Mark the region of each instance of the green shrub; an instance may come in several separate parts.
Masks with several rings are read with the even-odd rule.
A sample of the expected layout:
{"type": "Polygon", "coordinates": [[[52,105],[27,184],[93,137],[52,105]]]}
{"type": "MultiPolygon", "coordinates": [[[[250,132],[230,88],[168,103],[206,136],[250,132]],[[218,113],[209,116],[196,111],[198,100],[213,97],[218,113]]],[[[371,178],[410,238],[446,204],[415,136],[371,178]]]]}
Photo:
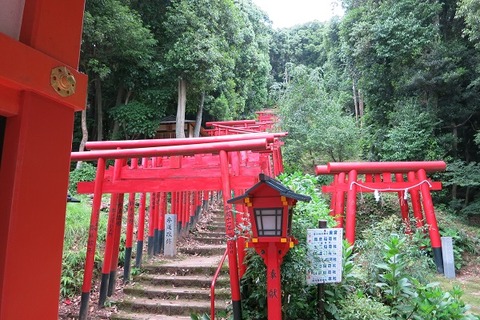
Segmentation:
{"type": "Polygon", "coordinates": [[[349,244],[346,240],[344,240],[342,250],[342,281],[339,283],[326,284],[325,295],[325,308],[328,319],[343,319],[342,307],[342,303],[359,292],[359,288],[363,287],[364,277],[360,271],[359,265],[355,263],[355,259],[356,255],[353,251],[354,247],[349,244]]]}
{"type": "Polygon", "coordinates": [[[337,319],[348,320],[393,320],[390,313],[390,308],[387,306],[370,298],[360,295],[354,295],[341,302],[337,319]]]}
{"type": "MultiPolygon", "coordinates": [[[[358,253],[356,261],[361,266],[366,278],[366,282],[371,283],[376,283],[378,276],[378,265],[384,262],[385,244],[390,242],[392,235],[399,238],[399,251],[403,256],[405,272],[416,278],[423,279],[427,279],[434,271],[434,264],[428,250],[431,248],[430,241],[421,230],[416,231],[413,236],[405,235],[403,223],[398,214],[388,216],[375,223],[371,224],[369,228],[364,229],[362,233],[359,234],[358,239],[355,243],[355,247],[358,253]]],[[[365,289],[367,293],[373,294],[371,286],[370,289],[365,289]]]]}
{"type": "Polygon", "coordinates": [[[415,281],[417,296],[414,300],[415,305],[415,309],[412,315],[412,319],[430,319],[435,320],[466,319],[478,319],[478,317],[466,313],[469,309],[461,299],[463,292],[458,286],[449,291],[443,291],[438,285],[438,283],[430,283],[426,285],[421,285],[419,282],[415,281]]]}
{"type": "MultiPolygon", "coordinates": [[[[81,203],[68,203],[67,206],[63,253],[62,264],[61,284],[60,293],[62,297],[70,297],[79,293],[83,280],[84,265],[85,261],[89,230],[91,212],[91,208],[89,204],[87,196],[80,196],[81,203]]],[[[95,258],[95,264],[98,268],[101,262],[100,247],[100,239],[105,238],[107,221],[107,215],[101,214],[99,220],[99,225],[97,247],[95,258]]]]}
{"type": "Polygon", "coordinates": [[[96,173],[96,167],[89,163],[85,162],[81,163],[81,167],[70,172],[69,182],[69,186],[68,189],[71,194],[76,194],[77,186],[78,182],[87,181],[92,181],[95,179],[96,173]]]}

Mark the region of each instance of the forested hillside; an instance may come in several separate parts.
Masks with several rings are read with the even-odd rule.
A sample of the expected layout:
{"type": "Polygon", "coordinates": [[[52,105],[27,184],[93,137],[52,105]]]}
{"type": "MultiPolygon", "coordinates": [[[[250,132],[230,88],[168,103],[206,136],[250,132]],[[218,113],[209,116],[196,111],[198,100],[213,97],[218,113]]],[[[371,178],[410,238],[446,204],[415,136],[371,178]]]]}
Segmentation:
{"type": "Polygon", "coordinates": [[[326,23],[314,22],[288,29],[273,29],[267,15],[248,0],[87,0],[82,47],[81,70],[89,75],[89,96],[84,114],[85,126],[82,131],[81,114],[77,115],[73,149],[78,150],[82,139],[95,140],[148,138],[153,136],[160,120],[166,116],[176,116],[177,122],[182,123],[185,118],[202,121],[252,118],[256,110],[268,107],[275,107],[282,116],[282,129],[289,132],[285,150],[285,158],[290,168],[313,169],[313,165],[333,161],[363,160],[388,161],[415,160],[446,160],[449,170],[442,179],[449,187],[441,200],[456,210],[475,214],[480,204],[477,200],[480,177],[480,168],[478,164],[480,83],[480,3],[472,0],[417,1],[411,0],[342,0],[346,15],[326,23]]]}

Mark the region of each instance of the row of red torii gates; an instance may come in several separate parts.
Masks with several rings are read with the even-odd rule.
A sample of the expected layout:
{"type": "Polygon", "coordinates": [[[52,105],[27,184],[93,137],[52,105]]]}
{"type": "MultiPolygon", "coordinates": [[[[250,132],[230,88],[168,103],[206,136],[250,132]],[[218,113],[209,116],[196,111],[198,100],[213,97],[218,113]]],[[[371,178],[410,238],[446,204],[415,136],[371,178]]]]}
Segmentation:
{"type": "MultiPolygon", "coordinates": [[[[0,13],[0,157],[0,320],[21,319],[57,319],[66,201],[74,112],[84,110],[87,92],[87,77],[78,71],[84,5],[85,1],[29,0],[4,0],[0,13]],[[32,248],[32,237],[38,235],[41,239],[39,247],[25,252],[25,248],[32,248]]],[[[276,176],[282,169],[279,134],[247,138],[248,133],[269,130],[270,125],[260,113],[258,121],[247,120],[242,123],[211,123],[213,140],[198,140],[170,142],[171,146],[151,145],[98,146],[103,150],[95,150],[95,144],[90,145],[91,151],[72,155],[73,160],[96,160],[98,169],[95,183],[81,186],[82,190],[95,193],[92,211],[92,221],[83,290],[83,295],[87,295],[91,277],[90,270],[98,220],[97,210],[103,193],[111,193],[113,199],[109,216],[110,237],[105,256],[111,263],[104,263],[103,275],[116,270],[115,262],[119,228],[113,228],[121,219],[121,193],[152,193],[150,208],[152,225],[161,228],[161,210],[165,210],[165,193],[170,192],[183,225],[188,221],[186,213],[191,214],[184,201],[174,201],[190,197],[183,192],[189,192],[194,206],[207,199],[212,192],[222,191],[226,213],[227,245],[232,261],[230,270],[239,270],[233,266],[242,245],[233,241],[235,229],[231,208],[227,203],[232,189],[236,194],[258,182],[258,173],[276,176]],[[179,178],[170,180],[168,189],[161,188],[165,175],[179,178]],[[232,134],[244,136],[235,142],[219,136],[232,134]],[[106,159],[116,159],[112,170],[106,168],[106,159]],[[198,178],[195,173],[202,173],[208,177],[198,178]],[[185,185],[192,185],[192,190],[186,190],[185,185]]],[[[442,166],[432,169],[422,163],[405,171],[391,168],[364,173],[358,168],[347,168],[342,172],[320,169],[320,173],[335,175],[334,183],[324,190],[332,194],[332,212],[341,226],[343,196],[347,196],[346,224],[348,241],[354,241],[355,211],[354,194],[371,190],[388,191],[389,185],[394,191],[400,186],[410,193],[417,225],[422,221],[420,203],[414,199],[416,192],[420,192],[438,269],[441,256],[437,225],[429,192],[441,186],[426,179],[426,172],[442,170],[442,166]],[[389,173],[406,174],[408,185],[402,185],[400,179],[395,178],[396,185],[389,182],[389,173]],[[365,182],[357,179],[357,175],[366,174],[365,182]],[[371,185],[382,181],[382,185],[371,185]]],[[[239,309],[238,277],[241,272],[231,271],[232,297],[235,310],[239,309]]],[[[132,211],[130,207],[127,214],[128,226],[132,228],[132,211]]],[[[371,168],[380,165],[371,163],[371,168]]]]}
{"type": "MultiPolygon", "coordinates": [[[[263,121],[247,120],[207,123],[214,128],[209,131],[214,136],[203,138],[92,142],[87,143],[88,152],[72,152],[72,161],[97,160],[97,175],[94,182],[85,182],[78,185],[78,193],[94,193],[94,198],[83,286],[80,318],[84,319],[87,314],[93,269],[101,194],[112,194],[111,198],[99,304],[103,305],[107,296],[112,294],[117,270],[119,243],[122,221],[124,194],[129,193],[126,235],[126,256],[124,280],[129,278],[134,221],[135,193],[141,194],[137,226],[137,246],[136,265],[141,263],[143,247],[145,219],[149,221],[147,253],[151,255],[161,253],[164,247],[165,215],[168,211],[177,215],[178,231],[187,230],[213,193],[221,192],[223,197],[233,310],[235,319],[241,319],[241,311],[239,281],[245,270],[243,263],[246,234],[238,238],[244,219],[249,219],[244,205],[236,205],[236,214],[233,214],[231,205],[227,203],[231,196],[237,196],[256,183],[260,173],[275,177],[283,171],[280,138],[285,137],[286,133],[265,133],[257,130],[271,130],[275,119],[272,114],[260,112],[259,117],[263,121]],[[105,159],[115,159],[114,166],[106,169],[105,159]],[[145,214],[147,193],[150,194],[148,215],[145,214]]],[[[416,226],[423,229],[426,219],[438,272],[443,272],[441,244],[430,191],[441,189],[441,183],[428,180],[425,173],[445,170],[444,161],[428,162],[337,163],[316,167],[316,174],[335,175],[332,184],[323,188],[323,193],[331,193],[331,213],[337,222],[337,227],[345,227],[346,239],[353,244],[355,240],[356,202],[358,192],[398,192],[402,217],[406,226],[406,232],[411,232],[406,194],[410,192],[416,226]],[[359,179],[359,175],[364,175],[364,180],[359,179]],[[423,204],[424,217],[420,198],[423,204]],[[345,195],[347,204],[345,209],[345,195]]]]}
{"type": "Polygon", "coordinates": [[[241,318],[240,292],[239,281],[245,270],[242,262],[245,254],[245,238],[236,236],[239,231],[237,226],[243,223],[246,208],[242,205],[236,205],[236,215],[232,214],[232,206],[226,202],[234,195],[239,195],[256,183],[261,173],[271,176],[277,176],[284,170],[280,147],[282,143],[280,139],[287,133],[264,133],[258,130],[271,129],[274,121],[273,115],[268,112],[258,112],[259,120],[212,122],[206,124],[214,128],[210,130],[211,137],[179,139],[157,139],[134,141],[121,141],[89,142],[85,147],[91,151],[72,153],[72,161],[97,160],[97,172],[95,181],[79,183],[78,193],[93,193],[92,214],[82,290],[80,318],[86,320],[93,273],[98,224],[102,194],[111,194],[107,234],[103,261],[99,303],[102,307],[107,297],[113,293],[117,269],[123,210],[124,194],[129,194],[128,199],[124,280],[128,280],[134,227],[135,195],[140,193],[137,227],[137,241],[136,264],[140,265],[142,256],[145,220],[148,220],[148,242],[147,251],[149,255],[162,253],[166,231],[165,216],[167,212],[176,214],[179,232],[187,230],[213,193],[221,192],[225,211],[225,220],[233,309],[236,320],[241,318]],[[115,159],[115,165],[106,169],[105,159],[115,159]],[[149,194],[148,214],[145,213],[147,194],[149,194]]]}

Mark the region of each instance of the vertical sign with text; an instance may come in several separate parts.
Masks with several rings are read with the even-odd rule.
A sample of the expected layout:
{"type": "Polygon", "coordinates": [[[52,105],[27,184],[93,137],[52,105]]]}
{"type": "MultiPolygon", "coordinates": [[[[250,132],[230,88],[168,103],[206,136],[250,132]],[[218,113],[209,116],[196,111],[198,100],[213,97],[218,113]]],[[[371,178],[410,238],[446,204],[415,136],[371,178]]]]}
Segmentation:
{"type": "Polygon", "coordinates": [[[168,257],[174,257],[176,254],[176,247],[177,219],[177,215],[175,214],[165,214],[165,226],[164,249],[164,255],[168,257]]]}
{"type": "Polygon", "coordinates": [[[343,228],[326,228],[324,229],[307,229],[307,254],[309,265],[307,271],[307,284],[311,285],[316,284],[341,282],[342,276],[342,250],[343,228]]]}

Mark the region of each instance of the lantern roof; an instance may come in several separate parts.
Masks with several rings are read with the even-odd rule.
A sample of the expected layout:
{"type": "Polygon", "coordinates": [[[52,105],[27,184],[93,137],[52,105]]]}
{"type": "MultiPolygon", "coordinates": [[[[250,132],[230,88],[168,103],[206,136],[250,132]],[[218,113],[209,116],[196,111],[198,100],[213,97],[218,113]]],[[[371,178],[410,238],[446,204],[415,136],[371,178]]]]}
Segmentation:
{"type": "Polygon", "coordinates": [[[304,201],[307,202],[311,201],[311,197],[309,196],[296,193],[281,183],[281,182],[262,173],[259,176],[260,181],[246,191],[244,194],[226,201],[232,204],[237,203],[250,196],[254,195],[259,187],[267,186],[277,191],[282,196],[300,201],[304,201]]]}

